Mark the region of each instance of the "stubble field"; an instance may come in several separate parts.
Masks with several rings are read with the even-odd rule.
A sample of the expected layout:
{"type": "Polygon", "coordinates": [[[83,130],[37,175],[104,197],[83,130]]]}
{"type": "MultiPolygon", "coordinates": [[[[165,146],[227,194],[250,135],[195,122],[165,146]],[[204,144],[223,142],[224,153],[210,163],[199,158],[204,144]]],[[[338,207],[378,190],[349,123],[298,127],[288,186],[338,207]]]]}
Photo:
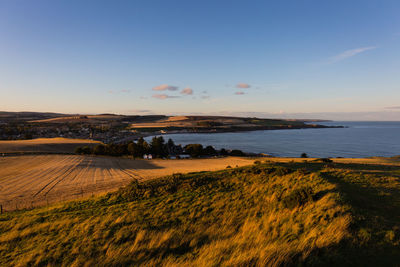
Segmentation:
{"type": "Polygon", "coordinates": [[[210,171],[224,169],[229,165],[233,167],[252,164],[254,159],[237,158],[231,157],[225,158],[190,160],[136,160],[125,158],[82,156],[74,155],[33,155],[31,156],[24,156],[4,157],[0,158],[0,204],[6,210],[11,210],[41,206],[60,201],[69,200],[114,191],[135,179],[142,181],[176,173],[185,173],[199,171],[210,171]]]}

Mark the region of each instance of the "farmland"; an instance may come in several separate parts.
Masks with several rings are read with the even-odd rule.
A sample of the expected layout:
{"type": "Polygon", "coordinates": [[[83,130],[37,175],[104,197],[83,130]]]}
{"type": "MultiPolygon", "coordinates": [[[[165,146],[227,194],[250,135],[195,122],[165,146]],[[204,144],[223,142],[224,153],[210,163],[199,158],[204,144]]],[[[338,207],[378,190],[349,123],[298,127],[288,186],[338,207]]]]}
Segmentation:
{"type": "Polygon", "coordinates": [[[186,133],[207,132],[229,132],[262,130],[292,129],[315,128],[325,128],[329,126],[306,123],[311,121],[303,120],[267,119],[243,117],[209,116],[195,116],[133,115],[100,114],[96,115],[74,114],[38,113],[32,112],[0,112],[0,139],[5,140],[17,140],[45,138],[63,137],[77,139],[91,139],[100,141],[104,143],[115,143],[128,142],[144,136],[156,135],[162,133],[177,133],[182,132],[186,133]]]}
{"type": "Polygon", "coordinates": [[[79,198],[116,190],[120,187],[126,185],[134,179],[141,181],[175,173],[182,173],[198,171],[207,171],[223,169],[229,165],[234,166],[241,166],[250,164],[254,161],[250,159],[232,157],[224,158],[192,160],[134,160],[126,158],[81,156],[75,155],[33,155],[29,156],[0,157],[0,202],[6,210],[18,209],[46,205],[54,202],[79,198]]]}
{"type": "Polygon", "coordinates": [[[75,148],[78,146],[83,146],[87,145],[89,146],[93,146],[102,142],[94,141],[86,139],[78,139],[56,138],[37,138],[39,139],[24,140],[0,141],[0,153],[10,154],[33,153],[73,153],[75,148]]]}

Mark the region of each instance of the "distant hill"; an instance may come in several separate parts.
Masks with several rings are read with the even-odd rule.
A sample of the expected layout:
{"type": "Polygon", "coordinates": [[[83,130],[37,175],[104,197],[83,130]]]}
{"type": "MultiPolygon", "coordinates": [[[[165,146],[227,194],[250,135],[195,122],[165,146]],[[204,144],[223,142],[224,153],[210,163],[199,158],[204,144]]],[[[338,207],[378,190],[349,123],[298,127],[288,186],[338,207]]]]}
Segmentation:
{"type": "Polygon", "coordinates": [[[0,111],[0,121],[5,121],[14,120],[25,121],[39,119],[46,119],[55,118],[59,117],[66,116],[65,114],[56,113],[44,112],[10,112],[0,111]]]}

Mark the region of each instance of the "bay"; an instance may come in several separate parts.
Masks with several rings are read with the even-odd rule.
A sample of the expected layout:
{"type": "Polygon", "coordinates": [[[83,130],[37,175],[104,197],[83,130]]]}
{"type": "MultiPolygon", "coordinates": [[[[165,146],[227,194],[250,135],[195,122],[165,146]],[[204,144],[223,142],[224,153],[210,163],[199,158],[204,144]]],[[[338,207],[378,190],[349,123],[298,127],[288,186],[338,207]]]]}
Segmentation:
{"type": "MultiPolygon", "coordinates": [[[[226,133],[211,133],[167,134],[163,135],[166,141],[170,138],[177,144],[185,145],[191,143],[199,143],[205,146],[211,145],[218,149],[224,148],[229,149],[239,149],[246,152],[263,153],[269,154],[274,156],[289,157],[299,157],[303,152],[308,154],[311,157],[352,157],[391,156],[400,155],[400,122],[380,122],[362,121],[356,122],[342,121],[333,121],[329,122],[319,123],[326,125],[337,125],[346,126],[346,128],[295,129],[291,130],[277,130],[257,131],[226,133]]],[[[147,140],[152,139],[149,136],[147,140]]]]}

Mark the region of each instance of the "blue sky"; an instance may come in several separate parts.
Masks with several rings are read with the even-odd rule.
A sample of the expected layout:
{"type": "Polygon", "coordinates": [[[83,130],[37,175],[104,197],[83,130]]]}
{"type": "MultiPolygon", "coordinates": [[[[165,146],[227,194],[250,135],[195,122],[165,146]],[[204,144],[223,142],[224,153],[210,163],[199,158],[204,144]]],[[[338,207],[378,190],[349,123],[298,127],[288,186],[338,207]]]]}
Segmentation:
{"type": "Polygon", "coordinates": [[[351,113],[354,119],[400,119],[400,1],[231,1],[21,1],[2,0],[0,6],[0,110],[17,111],[47,111],[71,113],[174,114],[256,114],[263,117],[330,117],[334,119],[347,119],[351,113]]]}

